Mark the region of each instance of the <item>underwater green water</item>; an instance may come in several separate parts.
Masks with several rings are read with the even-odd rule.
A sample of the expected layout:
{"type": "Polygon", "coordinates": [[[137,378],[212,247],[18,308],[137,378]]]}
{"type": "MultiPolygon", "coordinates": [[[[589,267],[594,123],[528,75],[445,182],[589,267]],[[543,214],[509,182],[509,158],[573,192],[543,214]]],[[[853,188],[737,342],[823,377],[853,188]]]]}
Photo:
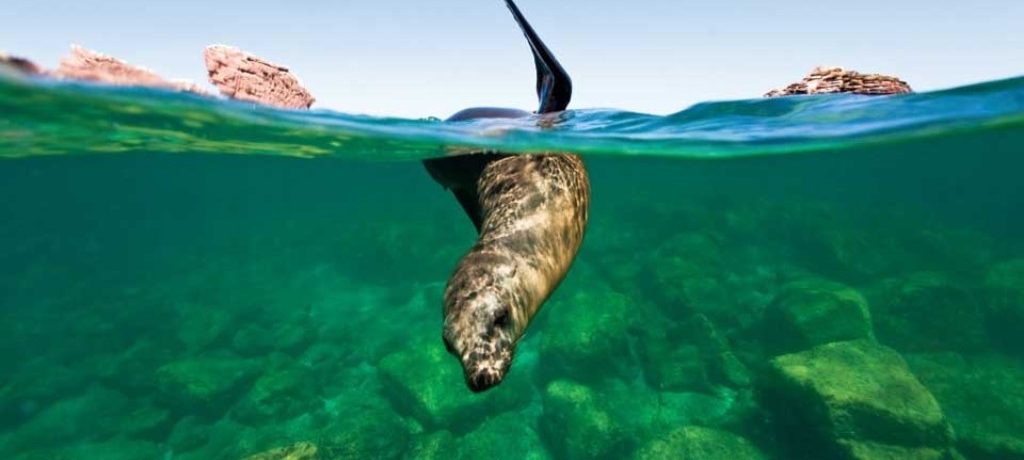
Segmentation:
{"type": "Polygon", "coordinates": [[[703,104],[666,118],[605,110],[572,112],[550,131],[523,123],[445,125],[437,121],[389,120],[322,112],[281,112],[160,92],[0,80],[0,158],[0,251],[0,459],[238,459],[262,453],[261,459],[521,458],[828,459],[1024,459],[1024,78],[935,93],[887,98],[832,96],[703,104]],[[593,189],[590,226],[581,252],[569,275],[530,326],[505,383],[481,395],[470,394],[441,340],[441,296],[447,277],[475,240],[474,228],[454,199],[431,180],[418,160],[468,145],[523,152],[548,149],[585,152],[593,189]]]}

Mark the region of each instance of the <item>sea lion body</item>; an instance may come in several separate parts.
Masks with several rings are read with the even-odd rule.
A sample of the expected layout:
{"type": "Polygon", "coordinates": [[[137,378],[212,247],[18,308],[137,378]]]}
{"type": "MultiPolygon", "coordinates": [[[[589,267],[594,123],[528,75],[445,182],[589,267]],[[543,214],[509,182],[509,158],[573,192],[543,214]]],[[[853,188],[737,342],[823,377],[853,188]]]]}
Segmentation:
{"type": "Polygon", "coordinates": [[[434,177],[452,178],[480,168],[478,177],[461,183],[456,181],[446,184],[455,191],[473,189],[480,213],[479,238],[467,255],[462,258],[448,283],[444,297],[444,339],[450,351],[459,358],[463,366],[467,385],[474,391],[486,390],[500,382],[511,364],[517,342],[540,307],[565,277],[582,243],[587,222],[590,197],[589,180],[582,159],[570,154],[516,155],[481,154],[429,161],[428,168],[434,177]]]}
{"type": "MultiPolygon", "coordinates": [[[[431,177],[453,193],[480,233],[477,242],[458,264],[448,283],[444,297],[444,341],[449,351],[460,360],[468,387],[477,392],[489,389],[502,381],[511,364],[517,342],[524,333],[530,321],[565,276],[581,245],[588,217],[590,183],[582,159],[573,154],[510,154],[482,152],[423,161],[431,177]]],[[[565,111],[571,98],[572,84],[570,77],[525,18],[513,0],[504,0],[530,46],[537,72],[538,115],[565,111]]],[[[522,110],[497,108],[473,108],[456,113],[447,122],[457,122],[477,119],[522,118],[532,115],[522,110]]],[[[556,118],[541,118],[548,123],[556,118]]]]}

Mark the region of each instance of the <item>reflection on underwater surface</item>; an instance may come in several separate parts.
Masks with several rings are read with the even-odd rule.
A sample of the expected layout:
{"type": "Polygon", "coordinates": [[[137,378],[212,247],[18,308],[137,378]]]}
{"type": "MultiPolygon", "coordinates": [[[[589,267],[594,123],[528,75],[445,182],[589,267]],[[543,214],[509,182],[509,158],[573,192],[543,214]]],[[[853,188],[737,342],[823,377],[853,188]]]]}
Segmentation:
{"type": "Polygon", "coordinates": [[[418,162],[144,154],[28,158],[0,161],[0,376],[0,457],[22,459],[255,458],[859,458],[1024,458],[1024,344],[1020,334],[1024,305],[1024,193],[1020,187],[1024,133],[1018,123],[981,123],[973,128],[802,155],[706,160],[605,155],[588,157],[593,187],[592,221],[580,257],[519,346],[517,359],[502,386],[478,396],[465,389],[458,363],[446,354],[441,338],[441,290],[455,263],[474,241],[474,229],[452,198],[432,182],[418,162]]]}

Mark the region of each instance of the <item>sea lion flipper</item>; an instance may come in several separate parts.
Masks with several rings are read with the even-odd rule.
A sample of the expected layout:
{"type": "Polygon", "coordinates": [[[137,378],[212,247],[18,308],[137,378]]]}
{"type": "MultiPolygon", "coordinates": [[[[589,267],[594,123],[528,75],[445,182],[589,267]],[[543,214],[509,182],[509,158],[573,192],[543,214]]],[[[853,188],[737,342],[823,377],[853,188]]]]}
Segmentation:
{"type": "Polygon", "coordinates": [[[473,223],[477,231],[480,232],[482,224],[483,214],[479,202],[478,194],[476,190],[462,189],[453,189],[452,191],[457,200],[473,223]]]}
{"type": "Polygon", "coordinates": [[[537,91],[540,102],[538,113],[560,112],[566,109],[570,101],[572,93],[572,83],[568,74],[537,34],[516,5],[512,0],[506,0],[506,4],[526,37],[534,56],[537,73],[537,91]]]}

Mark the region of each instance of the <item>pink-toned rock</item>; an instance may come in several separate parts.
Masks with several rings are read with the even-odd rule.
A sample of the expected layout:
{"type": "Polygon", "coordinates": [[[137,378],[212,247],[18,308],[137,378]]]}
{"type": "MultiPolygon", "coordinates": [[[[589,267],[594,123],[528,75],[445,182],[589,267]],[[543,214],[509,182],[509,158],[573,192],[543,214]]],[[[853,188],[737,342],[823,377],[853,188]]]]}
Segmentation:
{"type": "Polygon", "coordinates": [[[0,66],[8,67],[24,74],[33,75],[41,75],[45,73],[44,70],[33,62],[25,58],[9,55],[3,52],[0,52],[0,66]]]}
{"type": "Polygon", "coordinates": [[[911,93],[912,89],[907,83],[896,77],[877,74],[862,74],[858,72],[846,70],[840,67],[817,67],[801,81],[782,88],[772,90],[765,94],[765,97],[772,97],[807,94],[844,93],[851,93],[867,95],[885,95],[911,93]]]}
{"type": "Polygon", "coordinates": [[[118,59],[76,45],[72,45],[70,54],[62,59],[57,70],[53,72],[53,76],[68,79],[93,81],[125,86],[142,86],[162,88],[183,91],[204,92],[193,83],[166,80],[150,70],[129,64],[118,59]]]}
{"type": "Polygon", "coordinates": [[[206,48],[204,56],[210,80],[225,96],[234,99],[250,101],[284,108],[301,109],[309,108],[315,100],[294,75],[285,67],[274,64],[233,47],[221,45],[214,45],[206,48]]]}

